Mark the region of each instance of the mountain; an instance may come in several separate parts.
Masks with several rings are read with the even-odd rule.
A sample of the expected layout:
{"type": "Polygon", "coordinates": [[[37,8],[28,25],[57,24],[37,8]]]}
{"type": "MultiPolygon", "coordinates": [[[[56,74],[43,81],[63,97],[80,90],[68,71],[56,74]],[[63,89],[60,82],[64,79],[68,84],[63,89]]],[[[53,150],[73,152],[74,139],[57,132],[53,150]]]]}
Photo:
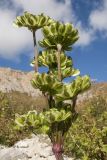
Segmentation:
{"type": "Polygon", "coordinates": [[[107,99],[107,82],[103,82],[99,83],[92,83],[90,89],[89,89],[85,92],[84,93],[79,95],[78,98],[78,102],[83,102],[85,100],[89,100],[91,98],[99,96],[103,96],[102,97],[107,99]]]}
{"type": "Polygon", "coordinates": [[[0,91],[5,92],[17,91],[21,93],[27,93],[29,95],[37,97],[41,95],[41,92],[37,89],[35,90],[31,85],[30,81],[33,75],[33,72],[23,72],[19,70],[14,70],[10,68],[0,68],[0,91]]]}
{"type": "MultiPolygon", "coordinates": [[[[30,80],[32,79],[34,71],[33,73],[33,71],[29,72],[23,72],[19,70],[14,70],[10,68],[0,68],[0,91],[5,92],[7,93],[16,91],[21,93],[25,93],[29,95],[29,96],[40,97],[42,96],[41,92],[37,89],[34,89],[31,85],[30,80]]],[[[107,82],[103,83],[92,83],[92,85],[90,89],[82,94],[81,93],[78,97],[78,102],[80,102],[93,97],[94,96],[102,95],[106,97],[107,97],[107,82]]]]}

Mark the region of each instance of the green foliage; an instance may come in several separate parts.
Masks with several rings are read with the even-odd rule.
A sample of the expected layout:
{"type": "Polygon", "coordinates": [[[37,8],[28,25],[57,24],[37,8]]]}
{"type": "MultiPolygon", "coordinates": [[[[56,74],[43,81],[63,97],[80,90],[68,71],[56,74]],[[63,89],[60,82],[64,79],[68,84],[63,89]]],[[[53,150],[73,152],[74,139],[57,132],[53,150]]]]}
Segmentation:
{"type": "MultiPolygon", "coordinates": [[[[57,54],[56,50],[51,49],[49,50],[45,50],[39,53],[38,60],[40,68],[42,66],[49,67],[49,74],[52,75],[56,76],[56,78],[58,74],[57,65],[57,54]]],[[[75,76],[80,74],[80,71],[78,69],[74,69],[73,66],[72,58],[71,57],[67,57],[65,53],[63,52],[61,52],[60,57],[61,67],[62,79],[67,78],[65,77],[75,76]]],[[[35,62],[35,60],[31,62],[31,65],[34,66],[35,62]]]]}
{"type": "Polygon", "coordinates": [[[62,88],[63,84],[64,83],[60,82],[57,78],[56,80],[51,74],[51,76],[48,74],[44,73],[40,74],[41,73],[35,73],[34,77],[31,82],[32,82],[33,87],[35,88],[39,88],[41,91],[46,92],[47,92],[52,95],[56,94],[59,90],[60,93],[62,88]]]}
{"type": "Polygon", "coordinates": [[[37,15],[38,16],[28,13],[30,12],[24,12],[24,15],[22,16],[18,16],[14,22],[14,25],[17,27],[26,27],[30,30],[32,31],[36,31],[38,29],[42,28],[43,26],[47,26],[54,22],[51,18],[50,20],[50,17],[43,15],[45,14],[37,15]]]}
{"type": "Polygon", "coordinates": [[[16,114],[22,114],[26,113],[30,110],[33,109],[31,110],[37,109],[38,113],[39,112],[46,106],[46,101],[43,97],[40,97],[40,98],[36,99],[24,93],[15,92],[9,93],[4,93],[0,92],[0,144],[5,145],[11,146],[12,145],[17,141],[27,137],[30,136],[31,132],[30,130],[24,130],[23,132],[21,131],[16,131],[14,127],[14,119],[16,114]],[[41,99],[42,98],[42,101],[41,103],[41,99]]]}
{"type": "Polygon", "coordinates": [[[40,73],[35,73],[34,78],[33,80],[32,78],[32,84],[35,88],[39,88],[41,91],[46,92],[47,92],[52,95],[55,95],[55,99],[58,101],[63,101],[69,99],[71,99],[80,93],[89,88],[90,85],[89,78],[88,76],[80,77],[79,75],[76,79],[76,80],[69,84],[65,84],[56,79],[55,79],[53,75],[49,76],[51,75],[45,73],[39,74],[40,73]]]}
{"type": "Polygon", "coordinates": [[[35,111],[29,111],[28,114],[25,114],[21,116],[18,115],[15,121],[16,125],[16,129],[22,130],[21,129],[25,128],[29,129],[29,127],[33,129],[33,132],[38,133],[43,133],[48,134],[52,132],[53,125],[56,123],[60,123],[67,120],[67,119],[71,117],[71,112],[69,111],[70,112],[63,110],[65,109],[58,110],[55,108],[54,108],[50,109],[50,110],[39,113],[38,113],[35,111]]]}
{"type": "Polygon", "coordinates": [[[76,119],[77,115],[75,108],[76,104],[76,101],[78,94],[84,91],[89,88],[91,84],[89,76],[79,76],[71,82],[66,85],[63,81],[64,78],[80,75],[80,71],[78,69],[74,69],[73,66],[72,58],[66,55],[66,51],[72,50],[72,46],[79,38],[78,34],[78,30],[74,28],[72,24],[68,23],[65,24],[61,22],[54,22],[51,18],[47,17],[42,14],[37,16],[26,12],[25,11],[24,16],[17,17],[15,24],[20,27],[26,27],[33,32],[33,37],[35,50],[35,54],[34,61],[31,63],[35,65],[35,71],[34,76],[31,82],[34,88],[39,88],[46,97],[49,105],[48,109],[38,114],[36,111],[28,112],[28,114],[25,114],[16,118],[16,128],[19,129],[29,128],[39,133],[47,133],[50,138],[53,144],[53,151],[55,155],[57,160],[60,160],[60,155],[63,151],[63,143],[67,132],[75,119],[76,119]],[[38,28],[42,28],[44,39],[39,41],[39,45],[46,50],[39,53],[37,49],[36,37],[35,33],[38,28]],[[44,66],[48,68],[48,73],[38,73],[38,67],[44,66]],[[71,100],[72,104],[66,105],[65,100],[71,100]],[[59,151],[55,146],[55,144],[59,145],[59,151]]]}
{"type": "Polygon", "coordinates": [[[84,159],[91,160],[106,160],[107,156],[107,115],[107,103],[101,96],[99,97],[93,98],[92,100],[88,102],[84,109],[79,116],[76,121],[77,122],[74,122],[68,133],[67,138],[65,143],[66,153],[68,153],[71,155],[75,156],[76,160],[78,158],[82,160],[86,160],[84,159]]]}
{"type": "Polygon", "coordinates": [[[44,39],[43,40],[39,42],[40,46],[44,48],[52,48],[57,49],[57,45],[60,44],[61,44],[62,48],[62,50],[66,50],[67,51],[72,49],[71,45],[72,45],[77,41],[79,37],[78,36],[78,31],[75,29],[74,28],[72,24],[68,23],[64,24],[59,22],[55,22],[57,23],[53,23],[52,25],[44,27],[43,30],[44,39]]]}
{"type": "Polygon", "coordinates": [[[10,103],[8,99],[5,95],[4,93],[0,92],[0,118],[4,117],[8,117],[8,119],[11,115],[12,109],[10,106],[10,103]]]}
{"type": "Polygon", "coordinates": [[[56,98],[58,101],[62,101],[71,99],[76,96],[80,93],[81,93],[85,90],[89,88],[91,84],[90,83],[89,78],[90,80],[89,76],[83,76],[85,77],[78,76],[74,81],[68,84],[63,85],[62,92],[58,92],[60,93],[56,94],[56,98]]]}

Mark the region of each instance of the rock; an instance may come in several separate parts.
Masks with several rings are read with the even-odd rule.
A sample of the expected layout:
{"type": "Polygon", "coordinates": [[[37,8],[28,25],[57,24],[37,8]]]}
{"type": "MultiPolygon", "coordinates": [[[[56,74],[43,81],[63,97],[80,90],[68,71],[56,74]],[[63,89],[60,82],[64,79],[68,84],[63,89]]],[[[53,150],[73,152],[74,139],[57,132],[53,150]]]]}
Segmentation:
{"type": "Polygon", "coordinates": [[[55,160],[55,156],[53,155],[51,156],[49,156],[47,160],[55,160]]]}
{"type": "MultiPolygon", "coordinates": [[[[25,139],[18,142],[12,147],[8,148],[4,148],[3,150],[3,147],[0,151],[0,160],[56,160],[52,152],[51,145],[50,141],[48,137],[44,135],[33,135],[32,138],[29,139],[25,139]],[[45,143],[48,142],[49,144],[45,143]]],[[[70,159],[67,157],[65,157],[64,160],[73,160],[72,158],[70,159]]]]}
{"type": "Polygon", "coordinates": [[[5,147],[7,146],[0,145],[0,150],[7,148],[5,147]]]}
{"type": "Polygon", "coordinates": [[[4,149],[0,151],[0,160],[20,160],[18,159],[23,160],[27,160],[27,155],[19,150],[14,148],[6,148],[8,149],[4,149]]]}
{"type": "Polygon", "coordinates": [[[17,148],[28,148],[29,146],[28,142],[27,144],[26,141],[21,141],[15,144],[16,149],[17,148]]]}
{"type": "Polygon", "coordinates": [[[6,92],[17,91],[21,93],[27,93],[29,95],[36,97],[41,96],[42,94],[38,89],[34,89],[31,84],[30,80],[32,79],[34,71],[33,73],[33,71],[29,72],[23,72],[19,70],[14,70],[10,68],[1,68],[0,66],[0,91],[4,92],[4,93],[6,92]]]}
{"type": "Polygon", "coordinates": [[[44,149],[43,146],[40,147],[43,148],[43,149],[39,151],[41,152],[39,153],[41,157],[48,157],[53,155],[51,146],[45,148],[44,146],[44,149]]]}

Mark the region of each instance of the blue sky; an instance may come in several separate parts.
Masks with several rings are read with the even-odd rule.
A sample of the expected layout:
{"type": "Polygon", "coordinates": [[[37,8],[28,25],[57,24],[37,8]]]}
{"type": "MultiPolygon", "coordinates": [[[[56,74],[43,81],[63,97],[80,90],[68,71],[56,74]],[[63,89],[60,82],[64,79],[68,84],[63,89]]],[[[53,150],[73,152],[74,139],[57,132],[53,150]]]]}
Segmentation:
{"type": "MultiPolygon", "coordinates": [[[[13,21],[17,15],[21,15],[25,11],[29,11],[36,14],[40,14],[42,12],[58,20],[66,22],[72,22],[77,29],[78,27],[80,37],[79,41],[73,46],[73,51],[67,54],[72,56],[74,63],[75,68],[80,69],[82,75],[89,74],[92,79],[96,79],[98,82],[107,81],[107,15],[107,0],[38,0],[29,0],[31,1],[23,0],[4,0],[0,2],[0,15],[1,20],[0,31],[0,67],[9,67],[15,69],[26,71],[32,70],[29,64],[33,56],[33,47],[32,36],[30,32],[25,29],[18,29],[13,27],[12,24],[13,21]]],[[[41,34],[42,33],[38,32],[38,39],[41,39],[41,34]]]]}

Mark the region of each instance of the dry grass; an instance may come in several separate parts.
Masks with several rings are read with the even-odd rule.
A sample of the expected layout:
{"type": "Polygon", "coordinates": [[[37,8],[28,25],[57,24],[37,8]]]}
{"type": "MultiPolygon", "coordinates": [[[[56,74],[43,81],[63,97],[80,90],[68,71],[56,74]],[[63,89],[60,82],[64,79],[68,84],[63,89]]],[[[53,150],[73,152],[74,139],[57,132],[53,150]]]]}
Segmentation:
{"type": "Polygon", "coordinates": [[[28,131],[19,132],[15,130],[14,131],[14,126],[15,114],[17,114],[17,113],[22,115],[22,114],[26,113],[30,110],[35,110],[35,109],[39,112],[43,110],[47,105],[46,100],[44,97],[40,97],[36,98],[26,95],[28,94],[16,92],[12,92],[10,93],[6,93],[4,94],[0,93],[0,144],[11,146],[12,145],[17,141],[26,137],[30,136],[31,133],[28,131]]]}
{"type": "Polygon", "coordinates": [[[29,96],[27,93],[13,92],[9,93],[6,93],[7,96],[10,103],[12,107],[15,112],[20,114],[21,112],[21,114],[25,113],[30,110],[37,110],[39,112],[43,110],[43,108],[47,107],[47,102],[45,97],[44,96],[34,97],[29,96]]]}

